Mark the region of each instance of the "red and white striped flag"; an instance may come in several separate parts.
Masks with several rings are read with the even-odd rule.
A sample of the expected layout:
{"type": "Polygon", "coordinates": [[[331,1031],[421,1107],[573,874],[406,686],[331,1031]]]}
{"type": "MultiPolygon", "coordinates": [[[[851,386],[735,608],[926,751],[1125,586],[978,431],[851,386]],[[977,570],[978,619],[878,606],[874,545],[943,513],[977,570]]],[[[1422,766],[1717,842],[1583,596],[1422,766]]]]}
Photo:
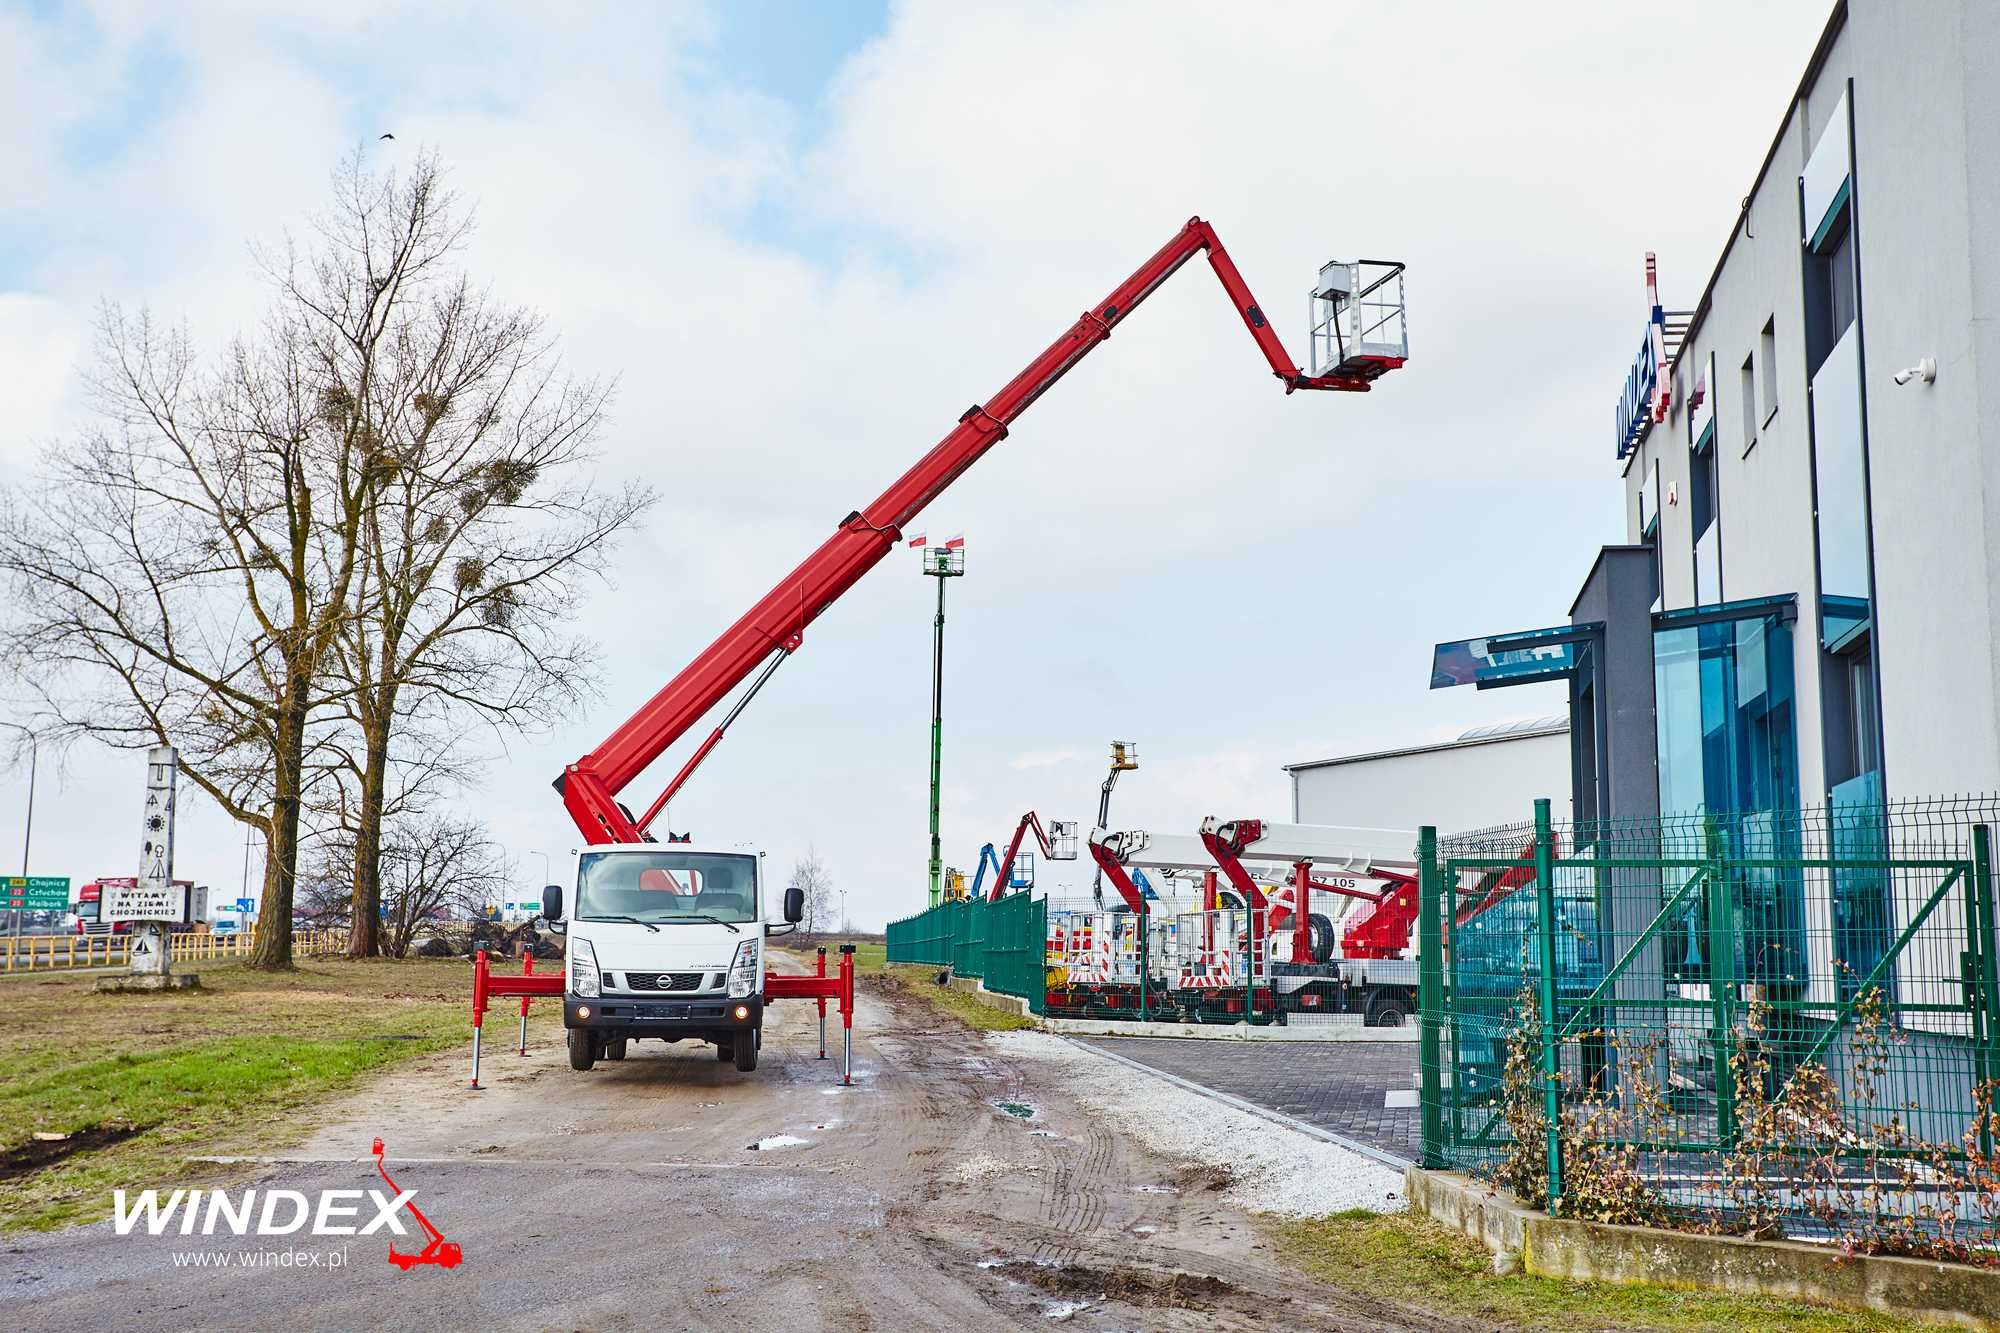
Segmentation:
{"type": "Polygon", "coordinates": [[[948,538],[944,543],[945,549],[963,549],[966,543],[964,533],[958,533],[948,538]]]}
{"type": "Polygon", "coordinates": [[[918,548],[925,547],[927,543],[927,535],[920,531],[909,538],[907,544],[911,548],[918,548]]]}

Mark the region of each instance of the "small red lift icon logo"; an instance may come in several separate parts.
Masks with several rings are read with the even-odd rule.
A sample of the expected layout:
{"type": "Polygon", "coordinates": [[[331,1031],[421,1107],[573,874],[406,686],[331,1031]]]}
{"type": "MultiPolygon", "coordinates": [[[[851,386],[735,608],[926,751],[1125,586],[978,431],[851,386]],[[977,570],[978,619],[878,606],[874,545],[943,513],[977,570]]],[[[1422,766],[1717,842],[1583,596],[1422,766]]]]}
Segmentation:
{"type": "MultiPolygon", "coordinates": [[[[462,1262],[462,1251],[457,1243],[448,1241],[412,1202],[406,1210],[419,1224],[429,1239],[422,1251],[413,1255],[400,1253],[391,1241],[387,1261],[407,1273],[417,1265],[434,1265],[449,1269],[457,1267],[462,1262]]],[[[373,1140],[372,1151],[376,1159],[378,1172],[391,1189],[400,1195],[402,1191],[389,1175],[383,1161],[385,1150],[383,1140],[379,1137],[373,1140]]]]}

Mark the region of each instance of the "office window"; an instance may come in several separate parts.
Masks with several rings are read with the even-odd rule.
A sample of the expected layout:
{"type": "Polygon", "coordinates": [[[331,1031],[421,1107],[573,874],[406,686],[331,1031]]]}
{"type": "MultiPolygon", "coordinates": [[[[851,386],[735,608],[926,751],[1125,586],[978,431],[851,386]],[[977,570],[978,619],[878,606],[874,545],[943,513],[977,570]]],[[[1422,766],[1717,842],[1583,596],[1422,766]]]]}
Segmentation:
{"type": "Polygon", "coordinates": [[[1759,403],[1763,424],[1768,424],[1777,411],[1779,403],[1775,332],[1775,318],[1768,318],[1760,336],[1757,359],[1761,372],[1759,403]]]}
{"type": "Polygon", "coordinates": [[[1856,317],[1856,282],[1851,222],[1851,205],[1844,205],[1819,248],[1807,256],[1805,283],[1805,315],[1809,376],[1815,374],[1856,317]]]}
{"type": "MultiPolygon", "coordinates": [[[[1822,710],[1834,852],[1845,861],[1883,860],[1887,845],[1884,791],[1881,762],[1877,688],[1870,636],[1864,632],[1842,651],[1825,653],[1822,659],[1822,710]]],[[[1833,887],[1834,965],[1840,997],[1849,999],[1888,950],[1893,936],[1888,872],[1875,867],[1846,865],[1835,871],[1833,887]]]]}
{"type": "MultiPolygon", "coordinates": [[[[1717,609],[1706,610],[1695,624],[1678,624],[1692,613],[1671,613],[1655,618],[1656,722],[1660,810],[1668,819],[1661,850],[1668,856],[1701,856],[1705,814],[1737,855],[1779,861],[1797,856],[1798,798],[1790,615],[1760,603],[1741,603],[1741,618],[1715,619],[1717,609]]],[[[1738,976],[1761,979],[1779,999],[1798,993],[1805,978],[1802,885],[1796,870],[1745,870],[1737,887],[1744,916],[1738,976]]],[[[1689,902],[1666,934],[1669,972],[1685,982],[1707,975],[1706,903],[1689,902]]]]}
{"type": "Polygon", "coordinates": [[[1743,434],[1742,452],[1746,455],[1757,442],[1758,424],[1754,356],[1746,359],[1741,368],[1740,393],[1742,408],[1743,434]]]}
{"type": "Polygon", "coordinates": [[[1690,452],[1690,518],[1694,540],[1698,542],[1708,533],[1716,518],[1718,477],[1715,448],[1711,447],[1697,447],[1690,452]]]}
{"type": "Polygon", "coordinates": [[[1712,423],[1689,453],[1689,506],[1692,540],[1694,602],[1697,606],[1720,602],[1722,598],[1720,561],[1718,449],[1715,444],[1715,432],[1712,423]]]}

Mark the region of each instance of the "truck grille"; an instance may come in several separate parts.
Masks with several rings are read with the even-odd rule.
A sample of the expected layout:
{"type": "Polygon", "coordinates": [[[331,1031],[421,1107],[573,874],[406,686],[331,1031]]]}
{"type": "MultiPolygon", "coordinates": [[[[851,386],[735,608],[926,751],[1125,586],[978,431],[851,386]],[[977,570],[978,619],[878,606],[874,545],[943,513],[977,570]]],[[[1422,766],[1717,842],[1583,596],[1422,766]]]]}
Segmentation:
{"type": "Polygon", "coordinates": [[[705,974],[698,972],[642,972],[632,971],[625,974],[627,989],[635,991],[697,991],[701,989],[705,974]]]}

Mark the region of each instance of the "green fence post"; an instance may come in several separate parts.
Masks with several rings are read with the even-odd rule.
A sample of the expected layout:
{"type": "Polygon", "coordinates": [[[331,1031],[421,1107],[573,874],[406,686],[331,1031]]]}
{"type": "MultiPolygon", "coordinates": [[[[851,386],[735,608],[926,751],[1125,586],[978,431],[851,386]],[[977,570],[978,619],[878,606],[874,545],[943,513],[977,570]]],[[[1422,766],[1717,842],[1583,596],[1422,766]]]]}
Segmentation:
{"type": "MultiPolygon", "coordinates": [[[[1980,997],[1979,1003],[1984,1022],[1985,1052],[1983,1075],[1988,1081],[2000,1074],[2000,960],[1996,960],[1995,898],[1992,875],[1991,839],[1989,826],[1982,823],[1973,827],[1973,867],[1980,997]]],[[[1992,1108],[1990,1104],[1981,1124],[1981,1152],[1990,1160],[1994,1150],[1992,1130],[1992,1108]]]]}
{"type": "MultiPolygon", "coordinates": [[[[1246,921],[1245,938],[1246,942],[1245,963],[1246,987],[1246,1005],[1244,1019],[1246,1030],[1254,1023],[1254,998],[1256,937],[1254,908],[1249,907],[1247,897],[1245,903],[1246,921]]],[[[1233,939],[1230,944],[1233,950],[1233,939]]]]}
{"type": "Polygon", "coordinates": [[[1149,936],[1149,913],[1142,902],[1141,909],[1138,915],[1139,943],[1139,1021],[1148,1021],[1149,936]]]}
{"type": "Polygon", "coordinates": [[[1534,809],[1539,951],[1539,980],[1538,995],[1541,1018],[1541,1059],[1544,1083],[1549,1210],[1553,1213],[1562,1196],[1560,1052],[1556,1006],[1556,953],[1551,804],[1548,798],[1538,798],[1534,809]]]}
{"type": "Polygon", "coordinates": [[[1738,1130],[1732,1061],[1735,1005],[1737,1001],[1735,905],[1732,879],[1726,863],[1726,851],[1714,816],[1703,819],[1708,899],[1708,966],[1716,1076],[1717,1141],[1724,1153],[1735,1149],[1738,1130]]]}
{"type": "Polygon", "coordinates": [[[1443,1166],[1439,1042],[1442,1019],[1441,991],[1442,936],[1439,897],[1441,878],[1437,861],[1436,826],[1423,826],[1419,831],[1420,904],[1419,923],[1419,1010],[1422,1148],[1420,1165],[1433,1169],[1443,1166]]]}

